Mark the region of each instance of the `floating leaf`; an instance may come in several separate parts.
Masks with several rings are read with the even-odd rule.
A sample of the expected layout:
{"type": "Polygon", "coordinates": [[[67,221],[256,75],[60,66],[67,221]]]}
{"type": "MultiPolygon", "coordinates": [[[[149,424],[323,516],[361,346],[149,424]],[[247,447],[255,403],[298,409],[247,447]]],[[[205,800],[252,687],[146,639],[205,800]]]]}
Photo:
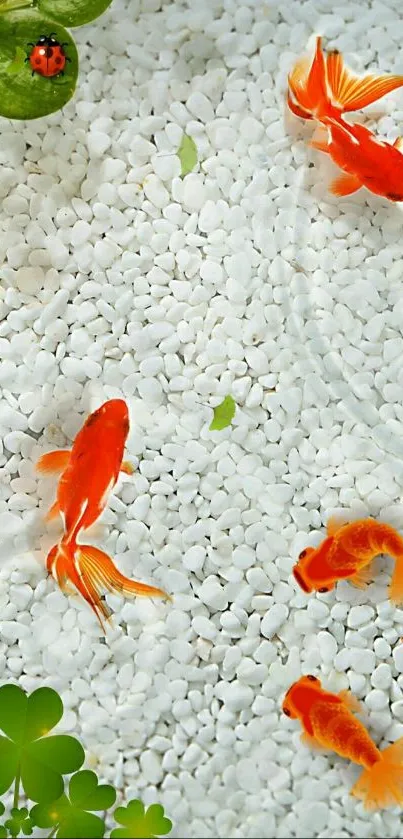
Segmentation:
{"type": "Polygon", "coordinates": [[[21,832],[25,835],[31,835],[33,831],[32,822],[28,814],[28,811],[25,807],[20,809],[16,808],[11,808],[11,818],[5,822],[5,826],[9,831],[12,837],[18,836],[21,832]]]}
{"type": "Polygon", "coordinates": [[[197,148],[193,138],[183,133],[183,135],[181,143],[177,152],[181,165],[181,173],[182,177],[191,172],[195,167],[198,161],[197,148]]]}
{"type": "Polygon", "coordinates": [[[59,22],[63,25],[69,27],[76,27],[87,23],[96,18],[104,12],[113,0],[38,0],[38,6],[39,10],[54,20],[59,22]]]}
{"type": "Polygon", "coordinates": [[[159,836],[168,834],[172,828],[172,822],[164,816],[164,810],[162,806],[157,804],[153,804],[145,811],[143,803],[139,800],[133,800],[125,807],[120,807],[115,810],[114,816],[117,822],[125,826],[124,827],[114,829],[111,833],[111,839],[152,839],[159,836]]]}
{"type": "Polygon", "coordinates": [[[11,119],[30,119],[43,116],[58,110],[64,106],[74,93],[78,72],[78,55],[73,39],[66,29],[34,9],[22,9],[0,14],[0,114],[11,119]],[[41,36],[50,34],[55,33],[56,40],[66,43],[65,51],[70,60],[64,68],[64,76],[60,75],[50,78],[43,77],[36,73],[32,76],[32,70],[29,62],[24,62],[30,51],[29,42],[35,43],[41,36]],[[16,56],[20,56],[23,49],[24,61],[16,60],[16,56]]]}
{"type": "Polygon", "coordinates": [[[209,430],[222,430],[232,423],[231,422],[235,414],[236,404],[232,396],[228,394],[219,405],[214,408],[214,417],[209,427],[209,430]]]}
{"type": "Polygon", "coordinates": [[[84,770],[77,773],[71,778],[69,788],[69,798],[64,794],[56,801],[46,805],[42,804],[36,805],[32,810],[30,815],[34,823],[41,828],[58,827],[56,835],[59,839],[68,839],[68,837],[80,837],[84,839],[97,839],[104,836],[105,826],[103,819],[89,811],[105,810],[114,805],[116,798],[116,793],[113,787],[109,785],[99,785],[96,774],[89,770],[84,770]]]}
{"type": "Polygon", "coordinates": [[[19,773],[26,796],[37,802],[47,802],[59,798],[64,788],[62,775],[71,773],[79,768],[84,760],[84,752],[79,742],[69,735],[44,736],[62,719],[63,706],[60,698],[56,692],[49,688],[39,688],[28,697],[22,689],[13,685],[6,685],[0,688],[0,728],[6,736],[0,738],[0,794],[4,793],[11,785],[19,773]]]}
{"type": "Polygon", "coordinates": [[[15,52],[14,58],[10,63],[5,71],[10,75],[14,75],[19,72],[22,68],[25,62],[26,54],[26,50],[21,47],[17,46],[15,52]]]}

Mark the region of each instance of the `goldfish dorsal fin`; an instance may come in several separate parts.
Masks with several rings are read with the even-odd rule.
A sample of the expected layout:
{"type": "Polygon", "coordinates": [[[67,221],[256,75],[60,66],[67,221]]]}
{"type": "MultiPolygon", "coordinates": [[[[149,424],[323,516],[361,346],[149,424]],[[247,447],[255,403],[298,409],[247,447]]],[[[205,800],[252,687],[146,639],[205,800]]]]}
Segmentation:
{"type": "Polygon", "coordinates": [[[346,689],[339,692],[338,695],[344,704],[350,711],[361,714],[366,712],[366,710],[360,701],[347,689],[346,689]]]}
{"type": "Polygon", "coordinates": [[[371,74],[361,77],[353,73],[345,66],[342,55],[335,49],[327,55],[326,63],[327,79],[334,105],[339,107],[344,112],[357,110],[363,108],[376,101],[388,93],[403,85],[403,76],[393,75],[386,75],[376,76],[371,74]]]}
{"type": "Polygon", "coordinates": [[[327,525],[327,535],[332,536],[336,534],[344,525],[348,523],[348,520],[338,516],[333,516],[328,519],[327,525]]]}
{"type": "Polygon", "coordinates": [[[397,137],[393,144],[393,145],[398,151],[403,152],[403,137],[397,137]]]}
{"type": "Polygon", "coordinates": [[[362,183],[356,176],[348,174],[343,174],[332,181],[330,188],[331,192],[335,195],[340,196],[345,196],[353,193],[362,187],[362,183]]]}
{"type": "Polygon", "coordinates": [[[373,577],[373,573],[371,567],[372,563],[370,563],[364,567],[360,569],[352,576],[348,578],[351,583],[358,588],[365,589],[368,584],[372,581],[373,577]]]}

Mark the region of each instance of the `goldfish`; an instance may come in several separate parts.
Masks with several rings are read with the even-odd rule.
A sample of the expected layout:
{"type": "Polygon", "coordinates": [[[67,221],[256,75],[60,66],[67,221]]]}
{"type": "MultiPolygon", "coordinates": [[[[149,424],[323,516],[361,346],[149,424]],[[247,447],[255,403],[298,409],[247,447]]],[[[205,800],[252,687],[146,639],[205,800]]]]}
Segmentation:
{"type": "Polygon", "coordinates": [[[395,568],[389,588],[389,597],[396,604],[403,602],[403,539],[391,525],[367,518],[349,522],[332,517],[327,524],[327,534],[318,547],[306,547],[299,555],[298,560],[293,569],[293,576],[305,593],[316,591],[323,593],[332,590],[338,580],[347,579],[355,585],[362,588],[372,579],[370,564],[375,557],[381,554],[388,554],[396,560],[395,568]]]}
{"type": "Polygon", "coordinates": [[[284,698],[282,710],[290,718],[299,719],[304,730],[302,741],[307,745],[332,751],[362,766],[364,770],[351,790],[351,794],[363,800],[364,806],[369,810],[403,804],[403,737],[382,751],[377,748],[363,723],[352,713],[362,711],[360,703],[349,691],[342,691],[337,694],[326,691],[318,678],[312,675],[305,675],[291,685],[284,698]]]}
{"type": "Polygon", "coordinates": [[[351,194],[364,186],[373,193],[394,201],[403,201],[403,138],[399,137],[392,144],[380,139],[365,126],[356,123],[351,125],[344,118],[344,113],[362,108],[376,101],[386,94],[403,85],[403,75],[367,75],[360,77],[352,73],[345,65],[341,54],[335,50],[324,56],[319,36],[316,41],[316,51],[311,63],[305,58],[299,60],[289,75],[288,105],[294,114],[305,119],[316,119],[321,127],[310,143],[313,147],[327,154],[344,173],[331,183],[330,190],[335,195],[342,196],[351,194]]]}
{"type": "Polygon", "coordinates": [[[45,475],[61,473],[57,490],[57,498],[46,516],[47,522],[61,514],[64,531],[60,540],[49,552],[46,563],[48,571],[66,593],[71,593],[71,584],[78,590],[94,612],[104,632],[104,620],[110,619],[110,611],[101,596],[101,590],[129,595],[153,596],[170,599],[163,590],[131,580],[122,575],[107,554],[93,546],[79,543],[80,534],[91,526],[105,509],[109,495],[115,486],[120,472],[132,474],[134,468],[128,463],[123,461],[125,443],[129,430],[129,417],[126,403],[120,399],[113,399],[106,402],[89,416],[73,442],[72,450],[52,451],[41,456],[36,465],[36,470],[45,475]]]}

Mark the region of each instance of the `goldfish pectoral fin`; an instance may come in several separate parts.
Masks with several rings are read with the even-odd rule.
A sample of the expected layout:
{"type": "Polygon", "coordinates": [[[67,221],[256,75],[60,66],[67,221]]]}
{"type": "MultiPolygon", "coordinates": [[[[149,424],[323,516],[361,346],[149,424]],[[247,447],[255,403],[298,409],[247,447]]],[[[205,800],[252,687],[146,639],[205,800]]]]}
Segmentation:
{"type": "Polygon", "coordinates": [[[398,151],[403,152],[403,137],[397,137],[393,144],[393,145],[398,151]]]}
{"type": "Polygon", "coordinates": [[[317,751],[325,751],[323,747],[316,738],[306,732],[301,734],[300,739],[302,744],[308,748],[313,749],[317,751]]]}
{"type": "Polygon", "coordinates": [[[312,115],[307,111],[300,107],[293,99],[289,92],[287,98],[287,103],[289,108],[295,116],[307,120],[313,119],[312,115]]]}
{"type": "Polygon", "coordinates": [[[401,605],[403,602],[403,558],[398,558],[395,563],[394,571],[393,572],[391,582],[389,588],[389,597],[392,602],[396,605],[401,605]]]}
{"type": "Polygon", "coordinates": [[[120,471],[128,475],[132,475],[135,471],[135,467],[128,461],[123,461],[120,468],[120,471]]]}
{"type": "Polygon", "coordinates": [[[356,176],[348,174],[344,174],[334,179],[332,183],[331,182],[330,191],[335,195],[340,196],[345,196],[353,193],[362,187],[362,183],[356,176]]]}
{"type": "Polygon", "coordinates": [[[354,572],[356,573],[348,578],[351,583],[356,587],[361,589],[365,589],[368,584],[373,581],[373,572],[370,564],[354,572]]]}
{"type": "Polygon", "coordinates": [[[56,474],[65,470],[68,465],[71,453],[69,450],[58,450],[43,454],[35,465],[35,469],[42,474],[56,474]]]}
{"type": "Polygon", "coordinates": [[[353,73],[345,65],[342,57],[339,51],[335,50],[327,54],[326,63],[327,79],[331,92],[333,104],[345,112],[361,109],[376,101],[388,93],[403,85],[403,76],[393,75],[368,75],[361,77],[353,73]]]}
{"type": "Polygon", "coordinates": [[[328,536],[332,536],[336,534],[342,527],[348,523],[348,520],[341,517],[335,516],[329,517],[326,527],[328,536]]]}
{"type": "Polygon", "coordinates": [[[60,512],[60,508],[58,502],[59,501],[55,501],[53,505],[52,505],[43,519],[47,522],[54,520],[60,512]]]}
{"type": "Polygon", "coordinates": [[[327,140],[312,139],[309,144],[311,147],[315,149],[325,153],[329,153],[329,145],[327,141],[327,140]]]}
{"type": "Polygon", "coordinates": [[[338,696],[349,710],[353,712],[361,714],[366,713],[366,710],[363,704],[347,689],[339,691],[338,696]]]}
{"type": "Polygon", "coordinates": [[[169,600],[173,599],[166,592],[161,589],[138,582],[130,579],[121,574],[108,555],[99,549],[88,545],[80,545],[77,561],[80,569],[83,576],[91,581],[94,589],[99,592],[103,588],[110,592],[126,595],[132,595],[154,597],[158,597],[169,600]]]}

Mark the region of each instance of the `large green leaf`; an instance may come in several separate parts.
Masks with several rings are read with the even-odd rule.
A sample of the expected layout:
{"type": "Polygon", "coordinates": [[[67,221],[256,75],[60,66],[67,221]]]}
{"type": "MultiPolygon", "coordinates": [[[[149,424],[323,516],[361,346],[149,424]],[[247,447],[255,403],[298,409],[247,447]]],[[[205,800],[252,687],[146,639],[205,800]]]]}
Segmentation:
{"type": "Polygon", "coordinates": [[[32,801],[46,802],[59,798],[64,788],[62,775],[71,773],[80,768],[84,760],[84,752],[80,743],[74,738],[68,735],[44,736],[55,726],[62,716],[63,706],[60,698],[56,692],[49,688],[41,688],[35,691],[28,697],[21,688],[11,685],[6,685],[0,688],[0,728],[8,737],[0,737],[0,795],[8,789],[19,774],[26,794],[32,801]]]}
{"type": "Polygon", "coordinates": [[[53,19],[68,27],[76,27],[87,23],[93,20],[102,14],[108,7],[113,0],[39,0],[38,5],[39,10],[53,19]]]}
{"type": "MultiPolygon", "coordinates": [[[[0,2],[0,115],[13,119],[31,119],[43,116],[58,110],[64,106],[72,96],[76,86],[78,71],[78,57],[75,44],[69,32],[61,25],[44,14],[33,9],[23,9],[2,14],[0,2]],[[64,68],[64,76],[59,75],[51,78],[42,77],[36,73],[33,77],[30,63],[21,60],[21,49],[29,56],[29,42],[35,43],[42,36],[53,32],[57,40],[66,43],[65,50],[67,56],[71,59],[64,68]]],[[[54,5],[58,4],[59,0],[55,0],[54,5]]]]}

